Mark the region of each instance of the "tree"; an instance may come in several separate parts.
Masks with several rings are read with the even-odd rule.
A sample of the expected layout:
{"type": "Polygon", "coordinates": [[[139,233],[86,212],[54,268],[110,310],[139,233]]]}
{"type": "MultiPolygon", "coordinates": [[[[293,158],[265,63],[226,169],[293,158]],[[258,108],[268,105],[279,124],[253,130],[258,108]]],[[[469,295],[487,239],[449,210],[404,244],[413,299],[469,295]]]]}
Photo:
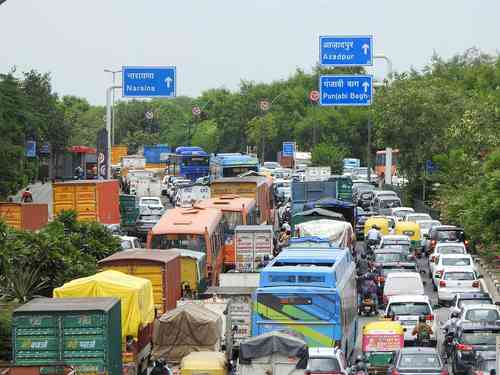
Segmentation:
{"type": "Polygon", "coordinates": [[[314,147],[312,151],[312,161],[313,165],[320,166],[330,166],[331,168],[332,174],[341,174],[343,166],[343,160],[347,155],[347,150],[340,146],[336,146],[331,144],[325,143],[320,143],[314,147]]]}
{"type": "Polygon", "coordinates": [[[274,115],[272,113],[268,113],[267,115],[254,117],[248,124],[247,134],[250,141],[260,146],[260,156],[262,161],[266,161],[266,144],[270,142],[275,136],[276,138],[277,130],[276,123],[274,115]]]}
{"type": "Polygon", "coordinates": [[[219,148],[219,131],[216,122],[213,120],[206,120],[197,125],[191,143],[198,146],[202,147],[206,152],[213,153],[217,152],[219,148]]]}

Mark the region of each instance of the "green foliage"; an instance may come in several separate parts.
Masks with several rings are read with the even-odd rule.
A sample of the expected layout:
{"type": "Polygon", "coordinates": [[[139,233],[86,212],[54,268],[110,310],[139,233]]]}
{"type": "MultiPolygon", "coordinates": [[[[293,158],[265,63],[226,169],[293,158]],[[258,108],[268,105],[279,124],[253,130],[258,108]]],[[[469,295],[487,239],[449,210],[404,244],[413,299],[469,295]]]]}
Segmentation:
{"type": "Polygon", "coordinates": [[[320,143],[313,148],[312,153],[312,161],[313,165],[318,166],[330,166],[331,168],[332,174],[341,174],[343,166],[343,159],[348,155],[348,151],[342,147],[337,146],[326,143],[320,143]]]}
{"type": "Polygon", "coordinates": [[[216,122],[213,120],[207,120],[203,121],[197,126],[191,141],[192,144],[202,147],[206,152],[213,153],[217,152],[219,149],[219,141],[220,135],[217,126],[216,122]]]}

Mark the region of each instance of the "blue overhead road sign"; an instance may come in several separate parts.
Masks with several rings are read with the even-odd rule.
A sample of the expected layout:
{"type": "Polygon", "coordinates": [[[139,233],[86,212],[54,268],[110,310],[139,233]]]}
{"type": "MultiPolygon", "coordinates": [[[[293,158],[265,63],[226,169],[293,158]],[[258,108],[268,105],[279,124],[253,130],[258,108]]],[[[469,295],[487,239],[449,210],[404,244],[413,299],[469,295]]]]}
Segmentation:
{"type": "Polygon", "coordinates": [[[372,98],[373,76],[369,75],[323,75],[319,77],[320,99],[320,105],[325,106],[367,106],[371,105],[372,98]]]}
{"type": "Polygon", "coordinates": [[[283,142],[282,147],[282,156],[289,157],[293,157],[295,153],[295,142],[283,142]]]}
{"type": "Polygon", "coordinates": [[[338,66],[371,66],[373,59],[373,40],[372,36],[320,36],[320,64],[323,66],[329,66],[333,67],[338,66]]]}
{"type": "Polygon", "coordinates": [[[176,96],[176,67],[130,67],[124,66],[122,69],[122,97],[137,97],[146,98],[150,97],[155,98],[172,98],[176,96]]]}

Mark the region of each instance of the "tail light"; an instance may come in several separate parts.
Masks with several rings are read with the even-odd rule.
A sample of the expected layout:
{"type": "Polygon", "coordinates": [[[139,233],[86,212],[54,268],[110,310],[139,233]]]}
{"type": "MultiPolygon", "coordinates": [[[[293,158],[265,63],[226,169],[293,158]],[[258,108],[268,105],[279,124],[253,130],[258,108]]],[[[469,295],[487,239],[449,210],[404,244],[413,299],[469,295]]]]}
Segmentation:
{"type": "Polygon", "coordinates": [[[449,375],[449,373],[447,369],[445,368],[443,368],[440,373],[440,375],[449,375]]]}
{"type": "Polygon", "coordinates": [[[384,283],[385,281],[385,280],[384,276],[379,276],[378,279],[379,284],[380,283],[384,283]]]}
{"type": "Polygon", "coordinates": [[[436,257],[434,256],[432,256],[430,260],[430,262],[435,262],[436,257]]]}
{"type": "Polygon", "coordinates": [[[481,287],[480,286],[480,282],[476,280],[476,282],[475,280],[472,284],[472,287],[477,288],[481,287]]]}
{"type": "Polygon", "coordinates": [[[469,242],[470,241],[466,240],[464,242],[465,247],[468,247],[469,242]]]}
{"type": "Polygon", "coordinates": [[[439,284],[439,285],[441,288],[446,287],[446,282],[443,280],[441,280],[439,284]]]}
{"type": "Polygon", "coordinates": [[[396,368],[393,368],[391,372],[391,375],[400,375],[400,374],[397,370],[396,368]]]}
{"type": "Polygon", "coordinates": [[[433,239],[432,241],[431,239],[431,245],[430,243],[432,250],[435,246],[437,241],[433,239]]]}
{"type": "Polygon", "coordinates": [[[472,351],[472,346],[467,344],[456,344],[455,348],[459,351],[472,351]]]}
{"type": "Polygon", "coordinates": [[[433,321],[434,319],[434,318],[433,314],[430,314],[426,316],[426,320],[429,321],[433,321]]]}
{"type": "Polygon", "coordinates": [[[477,370],[479,371],[475,371],[474,374],[477,375],[484,375],[483,371],[477,370]]]}

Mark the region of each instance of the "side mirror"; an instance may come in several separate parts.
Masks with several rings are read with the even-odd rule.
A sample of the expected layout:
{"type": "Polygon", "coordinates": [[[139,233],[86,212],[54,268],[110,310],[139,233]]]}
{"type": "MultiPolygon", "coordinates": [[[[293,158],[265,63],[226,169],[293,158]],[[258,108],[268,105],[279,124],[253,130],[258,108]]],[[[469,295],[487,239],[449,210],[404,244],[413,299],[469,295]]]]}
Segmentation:
{"type": "Polygon", "coordinates": [[[481,274],[477,274],[476,278],[477,276],[477,279],[481,279],[485,277],[481,274]]]}

